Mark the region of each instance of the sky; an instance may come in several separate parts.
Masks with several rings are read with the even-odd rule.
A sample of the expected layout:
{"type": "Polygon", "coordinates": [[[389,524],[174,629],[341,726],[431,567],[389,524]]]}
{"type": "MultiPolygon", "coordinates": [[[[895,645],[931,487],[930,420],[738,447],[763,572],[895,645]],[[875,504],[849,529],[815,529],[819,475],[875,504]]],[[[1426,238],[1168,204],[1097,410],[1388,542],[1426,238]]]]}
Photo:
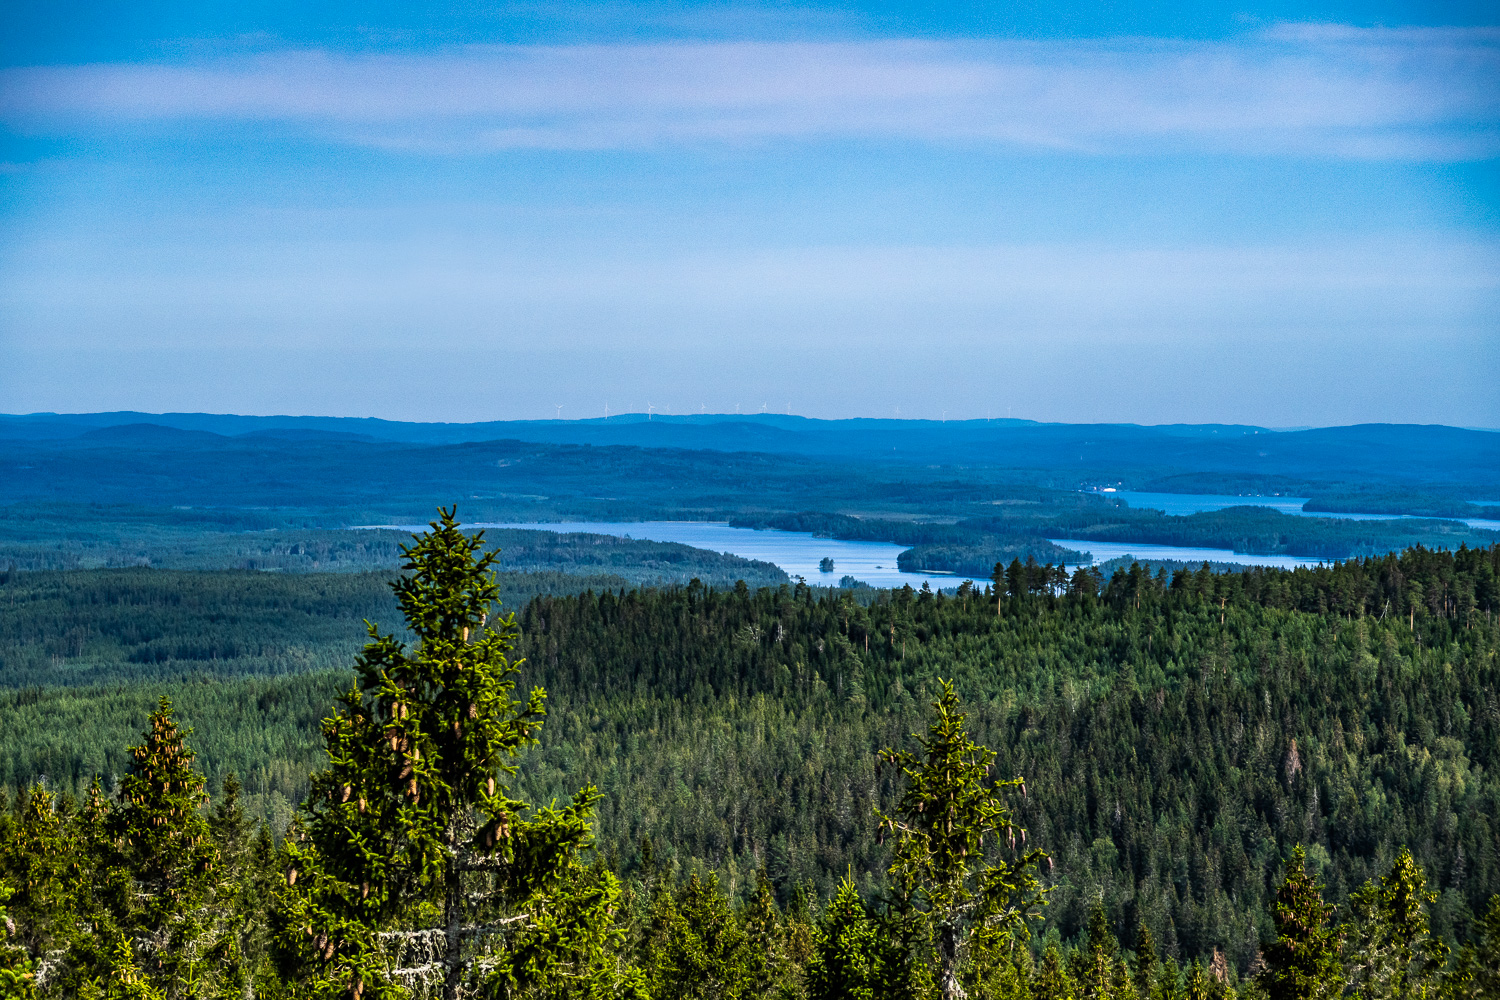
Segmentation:
{"type": "Polygon", "coordinates": [[[1234,422],[1283,427],[1390,421],[1500,428],[1500,17],[1489,3],[788,4],[134,2],[27,4],[0,19],[0,412],[135,410],[350,415],[416,420],[567,419],[623,412],[756,412],[947,419],[1006,415],[1051,421],[1234,422]]]}

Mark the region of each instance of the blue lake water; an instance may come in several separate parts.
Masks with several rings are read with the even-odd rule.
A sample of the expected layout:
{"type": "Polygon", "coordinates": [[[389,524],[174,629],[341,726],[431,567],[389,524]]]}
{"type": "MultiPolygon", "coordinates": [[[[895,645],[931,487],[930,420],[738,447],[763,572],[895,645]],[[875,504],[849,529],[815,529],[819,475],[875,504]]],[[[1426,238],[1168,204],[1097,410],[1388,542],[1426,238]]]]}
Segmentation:
{"type": "MultiPolygon", "coordinates": [[[[1302,507],[1309,498],[1284,496],[1241,496],[1194,494],[1174,494],[1128,491],[1121,491],[1100,494],[1123,499],[1133,508],[1160,510],[1170,515],[1182,516],[1205,511],[1214,511],[1236,506],[1256,506],[1269,507],[1290,515],[1356,520],[1385,520],[1409,518],[1413,515],[1318,512],[1303,511],[1302,507]]],[[[1472,527],[1487,530],[1500,530],[1500,521],[1477,518],[1463,518],[1462,522],[1472,527]]]]}
{"type": "MultiPolygon", "coordinates": [[[[794,578],[801,576],[813,584],[836,585],[845,574],[876,587],[899,587],[907,583],[918,589],[925,582],[935,589],[955,587],[963,577],[932,573],[906,573],[897,569],[897,557],[906,546],[874,542],[834,540],[797,532],[735,528],[721,522],[656,521],[648,522],[472,523],[465,527],[583,532],[666,542],[673,542],[775,564],[794,578]],[[833,558],[835,566],[832,573],[821,573],[817,565],[823,557],[833,558]]],[[[1289,568],[1304,565],[1316,565],[1319,560],[1285,556],[1250,556],[1219,549],[1131,543],[1111,543],[1053,538],[1060,546],[1090,553],[1097,563],[1128,554],[1141,559],[1169,559],[1200,563],[1204,561],[1289,568]]],[[[403,530],[423,531],[426,525],[392,525],[403,530]]]]}
{"type": "MultiPolygon", "coordinates": [[[[675,543],[772,563],[794,578],[802,575],[810,584],[835,586],[845,574],[876,587],[898,587],[907,584],[919,589],[925,581],[935,589],[956,586],[963,578],[933,573],[904,573],[897,568],[897,557],[907,546],[875,542],[833,540],[797,532],[735,528],[721,522],[656,521],[650,522],[485,523],[465,524],[475,528],[504,528],[591,533],[675,543]],[[835,560],[832,573],[821,573],[818,564],[824,557],[835,560]]],[[[425,530],[426,525],[394,526],[415,531],[425,530]]]]}
{"type": "Polygon", "coordinates": [[[1212,562],[1251,566],[1266,566],[1290,569],[1302,566],[1317,566],[1321,561],[1315,558],[1275,555],[1246,555],[1224,549],[1188,547],[1138,543],[1104,542],[1073,539],[1054,538],[1050,541],[1060,546],[1090,553],[1096,563],[1128,555],[1140,560],[1151,559],[1176,560],[1192,563],[1212,562]]]}

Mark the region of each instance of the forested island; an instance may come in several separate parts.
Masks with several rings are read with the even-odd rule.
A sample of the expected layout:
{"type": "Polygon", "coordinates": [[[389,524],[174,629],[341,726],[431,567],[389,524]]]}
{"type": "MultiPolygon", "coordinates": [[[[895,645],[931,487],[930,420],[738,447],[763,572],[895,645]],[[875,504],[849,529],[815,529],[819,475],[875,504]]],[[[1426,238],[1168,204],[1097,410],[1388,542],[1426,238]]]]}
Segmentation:
{"type": "Polygon", "coordinates": [[[1500,548],[1410,551],[1314,569],[1152,573],[1135,563],[1108,576],[1017,559],[953,593],[738,586],[599,587],[531,596],[513,580],[514,618],[497,614],[496,552],[447,516],[410,549],[393,595],[375,575],[206,575],[228,594],[261,587],[260,600],[172,599],[173,580],[148,570],[6,575],[6,662],[96,663],[70,686],[13,686],[1,695],[5,990],[44,996],[256,996],[921,997],[1495,997],[1500,966],[1500,759],[1500,548]],[[111,610],[155,588],[156,623],[111,610]],[[264,665],[295,647],[306,659],[279,672],[264,665]],[[58,628],[57,609],[72,606],[73,633],[58,628]]]}

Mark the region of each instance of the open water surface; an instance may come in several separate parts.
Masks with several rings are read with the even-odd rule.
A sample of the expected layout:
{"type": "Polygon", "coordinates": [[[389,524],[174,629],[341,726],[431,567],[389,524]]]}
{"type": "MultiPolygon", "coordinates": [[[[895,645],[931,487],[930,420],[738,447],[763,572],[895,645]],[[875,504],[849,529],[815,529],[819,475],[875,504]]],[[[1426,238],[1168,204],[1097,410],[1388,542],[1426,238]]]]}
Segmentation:
{"type": "Polygon", "coordinates": [[[1264,566],[1288,569],[1304,566],[1317,566],[1323,561],[1313,558],[1278,555],[1247,555],[1224,549],[1162,545],[1131,542],[1104,542],[1052,537],[1051,541],[1060,546],[1090,553],[1094,561],[1101,563],[1127,554],[1139,560],[1153,559],[1174,560],[1200,564],[1204,562],[1227,563],[1245,566],[1264,566]]]}
{"type": "MultiPolygon", "coordinates": [[[[794,579],[802,575],[811,585],[836,586],[844,574],[879,588],[900,587],[907,583],[918,590],[927,581],[933,589],[956,586],[962,578],[942,574],[901,572],[897,567],[897,556],[908,547],[894,544],[821,538],[808,533],[730,527],[725,522],[650,521],[646,522],[470,523],[464,527],[555,531],[561,533],[581,532],[664,542],[672,542],[775,564],[794,579]],[[818,562],[827,556],[835,561],[832,573],[821,573],[818,562]]],[[[416,531],[427,530],[425,525],[393,526],[416,531]]]]}
{"type": "MultiPolygon", "coordinates": [[[[802,575],[809,583],[832,586],[845,574],[876,587],[899,587],[907,583],[918,589],[925,581],[934,589],[955,587],[963,578],[951,575],[901,572],[897,567],[897,556],[906,546],[875,542],[834,540],[799,532],[734,528],[723,522],[657,521],[652,522],[472,523],[465,527],[583,532],[682,544],[775,564],[794,578],[802,575]],[[821,573],[817,565],[823,557],[835,560],[832,573],[821,573]]],[[[1129,543],[1114,543],[1052,538],[1058,545],[1091,554],[1096,563],[1127,554],[1140,559],[1168,559],[1196,563],[1204,561],[1289,568],[1317,564],[1320,560],[1286,556],[1253,556],[1220,549],[1129,543]]],[[[423,531],[426,525],[387,525],[404,530],[423,531]]]]}

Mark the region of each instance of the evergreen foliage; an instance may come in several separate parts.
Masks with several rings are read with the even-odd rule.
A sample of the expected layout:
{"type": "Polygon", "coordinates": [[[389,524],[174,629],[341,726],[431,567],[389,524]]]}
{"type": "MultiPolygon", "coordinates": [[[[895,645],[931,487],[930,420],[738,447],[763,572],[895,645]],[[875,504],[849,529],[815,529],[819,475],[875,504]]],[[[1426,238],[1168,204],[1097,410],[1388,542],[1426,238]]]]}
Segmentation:
{"type": "Polygon", "coordinates": [[[1000,587],[852,595],[796,587],[604,592],[534,599],[515,619],[493,616],[492,561],[448,513],[413,547],[397,596],[409,633],[371,633],[355,673],[172,686],[175,701],[150,708],[137,688],[7,692],[3,752],[15,805],[0,809],[1,981],[20,996],[397,996],[417,987],[503,997],[984,997],[996,1000],[1222,1000],[1335,995],[1490,1000],[1500,948],[1500,873],[1493,816],[1500,814],[1496,591],[1500,549],[1408,553],[1308,571],[1150,574],[1138,567],[1064,586],[1041,565],[1002,567],[1000,587]],[[304,770],[317,713],[344,690],[322,733],[327,765],[310,780],[296,822],[262,826],[267,769],[304,770]],[[61,720],[73,745],[42,782],[25,741],[61,720]],[[91,747],[130,713],[149,717],[145,737],[123,754],[91,747]],[[1043,887],[1051,904],[1034,938],[1021,919],[1043,887]],[[515,694],[521,656],[528,677],[548,687],[546,726],[540,694],[515,694]],[[119,761],[92,781],[87,761],[119,761]]]}
{"type": "Polygon", "coordinates": [[[618,884],[609,872],[583,880],[578,853],[591,844],[587,817],[598,793],[585,786],[566,807],[536,810],[510,796],[497,779],[515,774],[512,760],[542,723],[544,693],[538,687],[523,701],[515,699],[514,616],[490,617],[499,592],[481,536],[460,532],[453,510],[444,509],[430,531],[404,552],[407,575],[392,584],[414,646],[369,626],[370,641],[357,662],[358,685],[342,697],[340,713],[323,724],[330,766],[315,777],[288,851],[288,885],[274,911],[279,968],[315,996],[332,984],[383,997],[426,982],[441,983],[444,1000],[455,1000],[462,988],[486,982],[491,993],[504,994],[541,984],[553,977],[592,978],[591,961],[610,936],[606,914],[617,903],[618,884]],[[399,972],[391,972],[390,952],[400,955],[399,972]]]}
{"type": "Polygon", "coordinates": [[[965,729],[965,717],[952,684],[944,681],[926,737],[918,737],[921,752],[886,749],[881,758],[901,769],[907,784],[891,815],[880,814],[880,831],[896,839],[890,873],[895,913],[919,923],[918,937],[930,940],[935,951],[938,986],[945,1000],[965,996],[958,974],[974,937],[985,943],[1007,938],[1031,916],[1042,895],[1034,866],[1046,856],[1036,849],[1007,861],[998,859],[1002,839],[1014,850],[1018,832],[1024,842],[1025,831],[1016,827],[1002,798],[1005,790],[1025,787],[1022,778],[991,782],[994,752],[971,741],[965,729]]]}
{"type": "Polygon", "coordinates": [[[1369,881],[1352,895],[1350,902],[1350,920],[1346,928],[1349,951],[1349,984],[1354,995],[1362,1000],[1425,1000],[1436,993],[1438,976],[1448,959],[1448,946],[1430,935],[1427,909],[1437,896],[1426,889],[1426,875],[1406,848],[1401,849],[1387,873],[1378,881],[1369,881]]]}
{"type": "Polygon", "coordinates": [[[1270,1000],[1326,1000],[1340,996],[1343,989],[1343,970],[1339,963],[1340,937],[1330,922],[1334,910],[1323,902],[1320,888],[1314,876],[1307,871],[1305,852],[1299,844],[1286,862],[1283,882],[1276,895],[1273,911],[1277,937],[1264,950],[1265,970],[1261,976],[1261,982],[1270,1000]]]}

